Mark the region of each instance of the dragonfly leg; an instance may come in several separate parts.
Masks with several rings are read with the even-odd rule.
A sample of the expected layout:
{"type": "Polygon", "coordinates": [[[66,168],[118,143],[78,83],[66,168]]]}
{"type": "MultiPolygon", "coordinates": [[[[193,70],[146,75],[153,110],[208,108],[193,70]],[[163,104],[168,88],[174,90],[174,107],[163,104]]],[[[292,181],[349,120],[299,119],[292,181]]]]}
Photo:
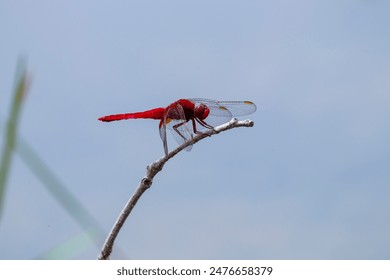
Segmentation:
{"type": "MultiPolygon", "coordinates": [[[[214,127],[208,124],[204,121],[198,118],[195,118],[196,121],[202,126],[208,129],[213,129],[214,127]]],[[[202,133],[196,130],[196,125],[194,119],[193,121],[193,128],[195,133],[200,134],[202,133]]]]}
{"type": "Polygon", "coordinates": [[[179,127],[185,124],[186,122],[187,124],[187,121],[183,121],[183,122],[177,124],[173,126],[173,128],[180,136],[181,137],[186,141],[188,139],[183,135],[182,134],[178,129],[178,127],[179,127]]]}
{"type": "Polygon", "coordinates": [[[204,134],[196,129],[196,124],[195,120],[198,120],[196,119],[192,119],[193,130],[195,134],[199,134],[197,135],[204,134]]]}

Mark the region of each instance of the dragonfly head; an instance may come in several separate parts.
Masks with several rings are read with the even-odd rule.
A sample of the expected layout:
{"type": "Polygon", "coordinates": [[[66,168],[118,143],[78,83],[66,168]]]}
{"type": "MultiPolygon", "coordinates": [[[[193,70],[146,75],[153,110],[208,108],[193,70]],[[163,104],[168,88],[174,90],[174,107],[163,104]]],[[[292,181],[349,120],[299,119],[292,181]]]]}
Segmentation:
{"type": "Polygon", "coordinates": [[[199,119],[203,120],[207,118],[210,112],[210,109],[205,105],[202,103],[195,107],[195,117],[199,118],[199,119]]]}

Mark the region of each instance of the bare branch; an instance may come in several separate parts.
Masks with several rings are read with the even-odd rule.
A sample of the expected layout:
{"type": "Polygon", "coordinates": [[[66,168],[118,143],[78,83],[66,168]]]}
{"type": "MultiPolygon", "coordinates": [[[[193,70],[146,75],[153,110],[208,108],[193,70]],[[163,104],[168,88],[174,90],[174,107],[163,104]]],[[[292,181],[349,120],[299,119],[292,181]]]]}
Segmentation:
{"type": "Polygon", "coordinates": [[[154,176],[161,171],[166,162],[188,146],[192,145],[205,138],[233,128],[242,127],[253,127],[254,122],[250,120],[239,121],[234,118],[229,122],[197,135],[195,137],[179,146],[167,155],[147,166],[146,176],[142,179],[131,198],[130,198],[121,212],[107,238],[104,244],[98,259],[101,260],[106,260],[110,257],[113,247],[116,238],[130,213],[144,192],[152,186],[154,176]]]}

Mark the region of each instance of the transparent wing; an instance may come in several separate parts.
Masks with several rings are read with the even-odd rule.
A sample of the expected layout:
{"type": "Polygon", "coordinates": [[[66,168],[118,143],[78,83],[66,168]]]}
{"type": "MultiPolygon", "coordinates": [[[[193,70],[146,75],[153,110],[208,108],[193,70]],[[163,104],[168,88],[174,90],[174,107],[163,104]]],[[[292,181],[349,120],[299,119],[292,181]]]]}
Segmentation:
{"type": "MultiPolygon", "coordinates": [[[[195,102],[195,106],[197,107],[201,104],[206,105],[210,111],[208,117],[203,120],[207,125],[214,127],[225,123],[230,121],[233,117],[232,114],[227,108],[216,103],[211,103],[205,104],[201,102],[195,102]]],[[[200,125],[197,126],[197,129],[202,131],[203,130],[208,129],[208,128],[202,125],[202,123],[199,123],[200,125]]]]}
{"type": "Polygon", "coordinates": [[[166,122],[165,118],[161,120],[159,124],[159,131],[160,137],[163,143],[163,146],[165,154],[166,156],[168,153],[168,146],[166,134],[166,122]]]}
{"type": "MultiPolygon", "coordinates": [[[[214,127],[230,121],[233,117],[247,115],[252,113],[256,111],[257,107],[253,102],[249,101],[220,101],[208,99],[200,98],[191,98],[187,100],[191,100],[197,107],[202,104],[208,107],[210,111],[208,117],[203,120],[207,125],[214,127]]],[[[199,130],[206,129],[201,123],[197,127],[199,130]]]]}
{"type": "Polygon", "coordinates": [[[253,102],[249,101],[220,101],[208,99],[198,98],[191,98],[187,100],[190,100],[195,103],[201,103],[209,107],[211,112],[210,113],[211,115],[220,116],[221,114],[220,109],[222,108],[226,109],[231,112],[232,117],[248,115],[254,113],[257,109],[256,105],[253,102]]]}

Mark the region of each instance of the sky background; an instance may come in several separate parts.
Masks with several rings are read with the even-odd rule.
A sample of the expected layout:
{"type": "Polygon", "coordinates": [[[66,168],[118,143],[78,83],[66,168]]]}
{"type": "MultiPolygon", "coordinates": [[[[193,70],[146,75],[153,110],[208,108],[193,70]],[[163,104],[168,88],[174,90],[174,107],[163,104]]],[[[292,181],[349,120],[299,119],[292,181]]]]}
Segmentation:
{"type": "MultiPolygon", "coordinates": [[[[140,200],[119,234],[112,258],[149,259],[390,259],[390,253],[390,51],[390,3],[383,0],[263,1],[10,1],[1,0],[0,5],[0,106],[1,147],[4,142],[4,127],[9,112],[18,57],[25,56],[32,83],[24,105],[18,132],[70,191],[94,217],[104,231],[110,230],[120,211],[144,175],[146,166],[164,155],[157,122],[153,120],[135,120],[103,124],[96,119],[108,114],[138,111],[164,106],[182,97],[201,97],[222,100],[252,100],[259,110],[248,117],[255,122],[255,127],[234,129],[209,138],[195,145],[190,153],[183,152],[171,160],[155,178],[153,185],[140,200]]],[[[62,258],[71,259],[96,259],[100,249],[83,236],[84,230],[47,190],[21,156],[17,153],[13,159],[6,192],[4,213],[0,222],[0,259],[62,258]]],[[[169,137],[170,147],[174,147],[175,141],[169,137]]]]}

